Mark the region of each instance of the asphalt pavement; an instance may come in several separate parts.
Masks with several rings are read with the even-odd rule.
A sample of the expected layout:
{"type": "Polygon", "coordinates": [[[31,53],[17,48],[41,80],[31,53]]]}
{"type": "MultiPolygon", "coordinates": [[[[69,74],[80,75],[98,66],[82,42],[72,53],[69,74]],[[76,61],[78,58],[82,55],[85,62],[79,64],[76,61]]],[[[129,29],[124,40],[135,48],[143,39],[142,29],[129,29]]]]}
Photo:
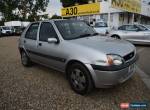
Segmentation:
{"type": "Polygon", "coordinates": [[[145,45],[141,46],[136,46],[137,48],[137,52],[139,55],[139,59],[137,63],[137,69],[136,70],[139,75],[147,87],[150,89],[150,46],[145,46],[147,45],[143,46],[145,45]]]}
{"type": "Polygon", "coordinates": [[[150,77],[150,46],[146,46],[142,45],[144,46],[135,46],[137,47],[137,51],[140,57],[139,58],[137,65],[140,69],[150,77]]]}

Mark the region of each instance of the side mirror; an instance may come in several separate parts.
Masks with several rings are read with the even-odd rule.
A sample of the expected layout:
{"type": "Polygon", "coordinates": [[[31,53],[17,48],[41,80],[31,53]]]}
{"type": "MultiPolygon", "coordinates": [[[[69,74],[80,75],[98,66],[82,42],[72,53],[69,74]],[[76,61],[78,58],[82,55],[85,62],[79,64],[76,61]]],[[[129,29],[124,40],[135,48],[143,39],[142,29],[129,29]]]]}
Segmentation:
{"type": "Polygon", "coordinates": [[[48,38],[48,43],[58,43],[58,40],[55,38],[48,38]]]}
{"type": "Polygon", "coordinates": [[[142,31],[138,28],[137,27],[136,32],[142,31]]]}
{"type": "Polygon", "coordinates": [[[48,43],[58,43],[58,40],[55,38],[48,38],[48,43]]]}

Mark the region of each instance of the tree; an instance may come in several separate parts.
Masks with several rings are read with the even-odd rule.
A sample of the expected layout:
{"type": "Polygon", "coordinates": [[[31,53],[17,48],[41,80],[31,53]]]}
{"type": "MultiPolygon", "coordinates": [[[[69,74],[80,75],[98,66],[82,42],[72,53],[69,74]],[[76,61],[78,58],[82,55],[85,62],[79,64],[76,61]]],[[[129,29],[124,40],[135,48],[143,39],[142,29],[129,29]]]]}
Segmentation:
{"type": "Polygon", "coordinates": [[[62,17],[55,14],[55,15],[52,16],[51,19],[62,19],[62,17]]]}
{"type": "Polygon", "coordinates": [[[75,3],[75,1],[73,0],[60,0],[62,3],[63,7],[73,6],[75,3]]]}
{"type": "Polygon", "coordinates": [[[1,11],[5,19],[5,21],[13,20],[16,16],[13,14],[13,10],[15,10],[18,4],[18,2],[17,4],[18,0],[0,0],[0,13],[1,11]]]}
{"type": "Polygon", "coordinates": [[[16,19],[27,20],[29,17],[29,20],[34,21],[39,20],[39,16],[38,15],[42,12],[46,11],[46,8],[48,4],[49,0],[0,0],[0,12],[2,12],[5,19],[5,21],[16,20],[16,19]]]}
{"type": "Polygon", "coordinates": [[[94,0],[60,0],[62,3],[63,7],[73,6],[77,3],[81,5],[82,4],[86,4],[90,1],[93,1],[94,3],[94,0]]]}
{"type": "Polygon", "coordinates": [[[19,12],[23,19],[29,18],[29,20],[34,21],[39,20],[40,17],[37,15],[39,14],[47,10],[46,9],[46,8],[48,4],[49,0],[20,0],[18,8],[19,12]]]}

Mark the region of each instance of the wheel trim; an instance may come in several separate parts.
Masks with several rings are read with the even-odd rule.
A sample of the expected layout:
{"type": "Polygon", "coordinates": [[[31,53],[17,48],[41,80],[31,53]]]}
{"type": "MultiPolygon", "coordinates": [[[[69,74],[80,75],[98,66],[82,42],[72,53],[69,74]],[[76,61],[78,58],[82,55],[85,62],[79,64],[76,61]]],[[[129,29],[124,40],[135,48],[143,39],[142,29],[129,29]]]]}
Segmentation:
{"type": "Polygon", "coordinates": [[[79,90],[84,90],[86,87],[86,79],[82,71],[78,69],[74,69],[71,73],[71,82],[76,89],[79,90]]]}
{"type": "Polygon", "coordinates": [[[27,63],[27,57],[25,53],[23,51],[22,56],[22,58],[21,59],[23,64],[26,65],[27,63]]]}

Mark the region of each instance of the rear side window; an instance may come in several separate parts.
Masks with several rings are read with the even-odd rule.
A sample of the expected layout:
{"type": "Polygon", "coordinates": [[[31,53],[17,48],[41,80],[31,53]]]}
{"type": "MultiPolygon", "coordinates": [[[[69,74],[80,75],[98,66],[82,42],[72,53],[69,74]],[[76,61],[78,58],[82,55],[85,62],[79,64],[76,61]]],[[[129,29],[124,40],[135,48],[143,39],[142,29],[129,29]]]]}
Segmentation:
{"type": "Polygon", "coordinates": [[[127,27],[126,25],[126,30],[129,31],[137,31],[139,29],[134,25],[128,25],[127,27]]]}
{"type": "Polygon", "coordinates": [[[120,30],[125,30],[126,28],[125,24],[124,26],[121,26],[117,29],[120,30]]]}
{"type": "Polygon", "coordinates": [[[48,38],[57,38],[57,35],[51,23],[47,22],[45,22],[41,24],[40,33],[39,40],[42,41],[47,42],[48,38]]]}
{"type": "Polygon", "coordinates": [[[37,35],[38,31],[39,23],[36,23],[32,24],[29,28],[26,33],[25,38],[35,40],[37,39],[37,35]]]}

